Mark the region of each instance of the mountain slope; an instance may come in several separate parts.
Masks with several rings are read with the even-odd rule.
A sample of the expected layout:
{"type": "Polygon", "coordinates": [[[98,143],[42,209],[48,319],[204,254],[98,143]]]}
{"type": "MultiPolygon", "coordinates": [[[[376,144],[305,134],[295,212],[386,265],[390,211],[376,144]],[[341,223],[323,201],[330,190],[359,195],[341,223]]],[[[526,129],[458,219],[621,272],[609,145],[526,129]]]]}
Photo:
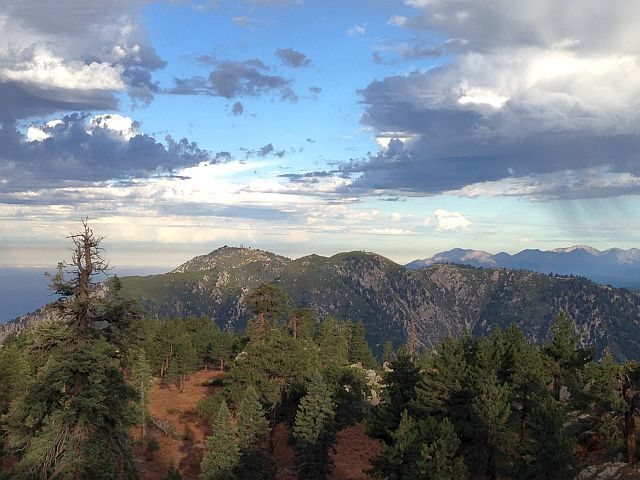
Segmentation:
{"type": "Polygon", "coordinates": [[[252,289],[265,282],[274,282],[285,290],[296,307],[312,307],[322,315],[333,315],[338,318],[366,322],[368,341],[378,350],[387,338],[397,345],[405,342],[408,330],[415,329],[419,343],[428,347],[433,346],[449,335],[460,336],[468,332],[481,335],[516,322],[529,338],[544,341],[549,335],[550,326],[562,309],[575,319],[578,331],[585,342],[595,344],[600,352],[607,346],[617,358],[640,358],[640,297],[627,291],[599,285],[582,278],[550,276],[523,271],[511,271],[500,269],[482,269],[452,265],[436,265],[423,270],[410,270],[378,255],[362,252],[350,252],[328,257],[312,255],[293,260],[256,250],[222,248],[186,263],[169,274],[140,277],[122,277],[123,291],[138,301],[148,314],[161,317],[194,315],[212,317],[222,328],[243,328],[250,316],[245,306],[246,297],[252,289]]]}
{"type": "Polygon", "coordinates": [[[554,273],[562,275],[577,275],[589,278],[599,283],[634,289],[640,289],[640,249],[633,248],[626,250],[614,248],[603,251],[584,245],[577,245],[570,247],[544,251],[536,249],[527,249],[513,255],[503,252],[493,255],[486,252],[466,249],[455,249],[437,254],[431,257],[410,262],[407,267],[413,269],[422,269],[435,264],[444,263],[450,263],[480,267],[497,267],[511,269],[529,270],[541,273],[554,273]]]}

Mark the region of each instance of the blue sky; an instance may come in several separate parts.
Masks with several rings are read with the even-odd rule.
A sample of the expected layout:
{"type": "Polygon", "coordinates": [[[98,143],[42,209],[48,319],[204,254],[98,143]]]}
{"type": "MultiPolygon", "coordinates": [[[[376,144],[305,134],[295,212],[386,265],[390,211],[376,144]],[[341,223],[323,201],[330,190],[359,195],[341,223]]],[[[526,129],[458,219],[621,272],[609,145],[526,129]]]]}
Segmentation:
{"type": "Polygon", "coordinates": [[[81,216],[106,238],[107,254],[116,265],[173,266],[223,245],[247,245],[294,257],[312,253],[328,255],[344,250],[370,250],[402,263],[458,246],[492,252],[586,244],[599,248],[639,246],[640,142],[640,5],[633,1],[612,0],[604,11],[597,0],[569,0],[561,10],[550,0],[525,5],[505,0],[353,0],[348,2],[299,0],[186,1],[63,0],[45,5],[35,0],[9,0],[0,6],[0,266],[52,265],[67,255],[65,237],[78,228],[81,216]]]}

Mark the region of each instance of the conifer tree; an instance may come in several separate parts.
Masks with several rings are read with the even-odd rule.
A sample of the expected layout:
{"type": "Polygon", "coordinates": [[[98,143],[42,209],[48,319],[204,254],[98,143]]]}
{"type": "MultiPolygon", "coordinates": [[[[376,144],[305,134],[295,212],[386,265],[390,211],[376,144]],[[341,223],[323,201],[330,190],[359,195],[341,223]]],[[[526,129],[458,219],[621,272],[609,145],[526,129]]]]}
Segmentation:
{"type": "Polygon", "coordinates": [[[420,368],[416,361],[416,357],[402,347],[398,352],[397,357],[391,364],[391,370],[385,374],[384,380],[386,387],[383,391],[383,401],[372,410],[368,423],[368,433],[376,438],[382,439],[390,442],[389,434],[398,428],[402,412],[407,409],[415,397],[415,389],[420,379],[420,368]]]}
{"type": "Polygon", "coordinates": [[[517,472],[518,478],[542,480],[563,480],[574,476],[573,442],[566,432],[564,426],[565,417],[558,403],[548,394],[537,398],[536,403],[532,411],[531,420],[530,437],[528,442],[521,447],[521,462],[517,472]]]}
{"type": "Polygon", "coordinates": [[[265,440],[268,427],[268,422],[264,416],[264,412],[257,393],[254,387],[250,385],[246,388],[244,396],[240,404],[237,415],[239,446],[243,449],[253,449],[259,446],[265,440]]]}
{"type": "Polygon", "coordinates": [[[179,471],[172,462],[168,468],[167,475],[164,480],[182,480],[182,476],[179,471]]]}
{"type": "Polygon", "coordinates": [[[373,468],[367,472],[377,478],[385,479],[406,480],[420,479],[433,480],[466,479],[468,475],[467,469],[462,458],[459,454],[460,442],[455,433],[453,426],[446,417],[443,421],[436,420],[433,416],[417,422],[405,409],[401,415],[400,421],[397,429],[391,433],[389,442],[385,442],[380,454],[373,462],[373,468]]]}
{"type": "Polygon", "coordinates": [[[333,424],[335,408],[331,396],[331,391],[317,370],[312,376],[305,395],[300,402],[296,415],[293,433],[299,478],[314,480],[327,479],[331,466],[329,455],[329,449],[335,441],[335,434],[333,424]]]}
{"type": "Polygon", "coordinates": [[[560,402],[562,387],[568,388],[570,394],[574,396],[580,393],[583,387],[583,368],[593,357],[592,349],[579,347],[579,338],[574,332],[573,322],[563,310],[552,327],[553,337],[543,350],[551,360],[552,387],[554,398],[560,402]]]}
{"type": "Polygon", "coordinates": [[[234,471],[237,467],[240,457],[240,449],[238,444],[237,431],[233,423],[226,401],[223,400],[212,428],[212,435],[206,438],[206,451],[201,464],[201,476],[202,480],[234,480],[236,476],[234,471]]]}
{"type": "Polygon", "coordinates": [[[446,418],[441,422],[432,417],[425,419],[422,429],[422,435],[420,456],[418,462],[420,477],[429,480],[445,480],[454,479],[465,480],[468,476],[467,468],[459,452],[460,442],[455,432],[453,424],[446,418]]]}
{"type": "Polygon", "coordinates": [[[178,337],[174,350],[173,357],[170,361],[166,376],[166,382],[175,383],[178,388],[181,394],[184,389],[188,375],[196,370],[198,365],[198,358],[196,350],[193,345],[190,337],[187,333],[183,333],[178,337]]]}
{"type": "Polygon", "coordinates": [[[348,363],[349,347],[349,331],[346,323],[339,321],[333,317],[329,316],[324,319],[320,325],[318,335],[317,342],[322,354],[323,364],[327,365],[332,364],[339,365],[345,365],[348,363]]]}
{"type": "Polygon", "coordinates": [[[139,350],[132,367],[132,383],[138,395],[138,402],[142,433],[142,438],[146,437],[146,427],[149,416],[150,394],[150,390],[153,383],[153,378],[150,365],[143,348],[139,350]]]}
{"type": "Polygon", "coordinates": [[[486,456],[486,474],[489,479],[494,480],[499,477],[497,473],[506,471],[506,468],[501,468],[501,463],[504,463],[506,452],[512,444],[512,437],[508,424],[511,412],[510,406],[508,385],[498,383],[496,376],[492,375],[481,385],[479,395],[473,399],[473,410],[481,423],[484,442],[483,452],[486,456]]]}
{"type": "Polygon", "coordinates": [[[348,358],[349,356],[349,362],[354,363],[360,362],[364,368],[373,369],[377,367],[377,362],[369,346],[365,337],[365,328],[364,323],[361,321],[351,325],[350,332],[348,358]]]}
{"type": "Polygon", "coordinates": [[[394,357],[394,353],[393,344],[391,341],[388,340],[384,342],[383,347],[383,358],[382,356],[383,363],[387,363],[389,364],[393,361],[394,357]]]}
{"type": "Polygon", "coordinates": [[[424,416],[434,415],[443,416],[448,416],[452,419],[466,416],[470,408],[470,400],[467,393],[470,372],[465,358],[464,345],[461,340],[449,338],[443,341],[436,351],[428,353],[425,359],[425,368],[422,376],[415,388],[415,399],[412,403],[412,409],[424,416]]]}
{"type": "Polygon", "coordinates": [[[67,300],[58,302],[57,307],[66,327],[60,330],[66,337],[66,342],[34,341],[42,361],[33,381],[11,404],[8,421],[11,447],[23,453],[15,471],[15,478],[92,478],[99,479],[133,477],[135,473],[128,432],[135,419],[130,404],[136,393],[125,381],[118,364],[116,349],[110,341],[114,339],[111,324],[127,324],[127,318],[115,317],[127,315],[129,311],[108,293],[103,297],[94,296],[95,287],[94,276],[107,270],[108,264],[102,258],[101,237],[97,237],[84,219],[82,231],[70,235],[73,246],[71,263],[61,263],[51,283],[56,292],[67,300]]]}
{"type": "Polygon", "coordinates": [[[253,387],[248,386],[237,413],[238,435],[241,456],[235,471],[238,478],[242,479],[246,478],[267,480],[275,477],[276,469],[275,462],[265,454],[265,443],[268,427],[268,422],[265,416],[257,393],[253,387]]]}
{"type": "Polygon", "coordinates": [[[399,424],[396,429],[391,431],[388,440],[384,442],[381,452],[373,461],[373,468],[367,472],[377,478],[388,479],[399,479],[419,478],[418,468],[416,464],[416,460],[419,456],[420,446],[418,440],[418,431],[414,420],[408,413],[406,409],[401,412],[399,424]]]}
{"type": "Polygon", "coordinates": [[[301,309],[296,309],[291,312],[289,316],[289,324],[291,333],[294,338],[300,338],[311,342],[315,333],[317,320],[316,313],[313,309],[305,308],[301,309]]]}
{"type": "Polygon", "coordinates": [[[267,322],[279,320],[286,310],[286,306],[288,299],[287,294],[279,287],[273,284],[262,284],[251,292],[248,297],[247,302],[250,311],[256,315],[255,328],[255,335],[257,339],[264,339],[267,328],[267,322]]]}

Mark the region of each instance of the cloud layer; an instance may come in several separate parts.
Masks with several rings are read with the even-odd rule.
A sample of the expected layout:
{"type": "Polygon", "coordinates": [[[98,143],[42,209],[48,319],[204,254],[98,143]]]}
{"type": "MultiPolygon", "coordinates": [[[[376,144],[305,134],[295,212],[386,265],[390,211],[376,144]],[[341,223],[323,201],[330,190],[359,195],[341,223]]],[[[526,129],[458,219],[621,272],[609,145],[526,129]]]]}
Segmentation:
{"type": "MultiPolygon", "coordinates": [[[[522,187],[521,195],[532,195],[530,186],[550,175],[578,176],[600,174],[603,182],[591,181],[582,188],[575,181],[566,196],[576,197],[617,195],[613,182],[619,179],[621,188],[633,188],[640,173],[640,32],[636,27],[640,9],[634,2],[609,1],[605,9],[600,2],[569,1],[561,8],[549,0],[526,5],[506,1],[490,2],[426,0],[407,0],[407,4],[417,8],[414,18],[393,16],[389,24],[414,31],[436,32],[444,38],[452,60],[441,66],[372,82],[361,91],[365,112],[361,120],[392,146],[376,154],[343,166],[343,172],[358,176],[352,186],[362,191],[393,190],[419,195],[456,191],[466,193],[472,186],[489,182],[504,182],[522,187]]],[[[540,195],[547,198],[565,196],[560,187],[540,195]]],[[[420,51],[417,45],[406,47],[405,52],[420,51]]],[[[483,191],[500,193],[496,188],[483,191]]]]}

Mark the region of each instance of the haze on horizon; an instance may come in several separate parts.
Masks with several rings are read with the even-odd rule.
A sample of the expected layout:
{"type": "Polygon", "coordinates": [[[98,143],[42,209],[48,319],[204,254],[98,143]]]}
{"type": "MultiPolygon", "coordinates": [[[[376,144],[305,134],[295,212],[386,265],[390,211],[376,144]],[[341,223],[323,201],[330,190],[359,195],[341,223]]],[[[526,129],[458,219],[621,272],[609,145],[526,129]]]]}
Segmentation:
{"type": "Polygon", "coordinates": [[[632,1],[569,0],[560,8],[550,0],[524,4],[507,1],[359,0],[341,3],[305,0],[62,1],[8,0],[0,6],[0,266],[54,265],[68,256],[66,235],[77,230],[82,216],[103,236],[109,259],[118,266],[174,266],[224,245],[246,245],[291,257],[354,250],[373,251],[402,263],[456,247],[514,253],[526,248],[550,249],[583,243],[599,249],[639,246],[640,138],[640,3],[632,1]]]}

